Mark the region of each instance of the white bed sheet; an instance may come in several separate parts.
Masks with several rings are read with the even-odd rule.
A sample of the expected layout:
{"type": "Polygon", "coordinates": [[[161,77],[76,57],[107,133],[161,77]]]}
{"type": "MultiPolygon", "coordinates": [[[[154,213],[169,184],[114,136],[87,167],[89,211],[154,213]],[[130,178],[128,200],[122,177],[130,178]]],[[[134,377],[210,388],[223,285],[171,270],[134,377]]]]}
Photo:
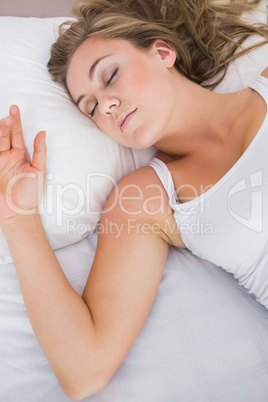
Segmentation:
{"type": "MultiPolygon", "coordinates": [[[[123,363],[103,390],[84,400],[90,402],[209,402],[268,402],[268,312],[243,289],[230,274],[208,262],[200,260],[187,251],[171,248],[161,284],[151,312],[138,338],[123,363]]],[[[14,267],[12,263],[1,266],[0,273],[0,402],[65,402],[69,400],[62,391],[53,372],[34,335],[26,313],[14,267]]],[[[67,277],[76,291],[81,295],[93,260],[97,234],[78,243],[55,252],[67,277]]]]}

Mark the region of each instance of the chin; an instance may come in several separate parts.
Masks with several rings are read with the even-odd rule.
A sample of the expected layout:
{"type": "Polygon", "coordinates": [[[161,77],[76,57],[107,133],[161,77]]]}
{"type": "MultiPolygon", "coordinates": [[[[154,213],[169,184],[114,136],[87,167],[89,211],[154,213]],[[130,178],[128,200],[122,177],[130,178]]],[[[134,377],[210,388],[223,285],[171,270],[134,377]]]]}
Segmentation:
{"type": "Polygon", "coordinates": [[[152,131],[143,129],[144,130],[140,130],[133,133],[133,138],[131,147],[134,148],[139,149],[143,149],[155,146],[156,140],[155,134],[154,136],[152,133],[152,131]]]}

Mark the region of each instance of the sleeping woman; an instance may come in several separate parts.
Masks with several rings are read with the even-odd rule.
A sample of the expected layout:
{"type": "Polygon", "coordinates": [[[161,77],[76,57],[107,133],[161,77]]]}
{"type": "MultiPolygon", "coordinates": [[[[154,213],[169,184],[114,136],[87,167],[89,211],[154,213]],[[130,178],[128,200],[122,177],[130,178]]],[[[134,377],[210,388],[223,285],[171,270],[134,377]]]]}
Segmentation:
{"type": "Polygon", "coordinates": [[[45,236],[38,213],[38,205],[46,177],[46,155],[45,132],[41,131],[36,135],[32,161],[25,148],[18,106],[11,106],[10,115],[0,121],[0,225],[11,251],[29,317],[37,338],[63,389],[70,398],[77,400],[96,393],[107,383],[122,362],[137,338],[146,320],[158,291],[170,246],[185,248],[230,272],[268,309],[268,167],[266,153],[268,146],[268,68],[247,89],[227,94],[218,94],[211,91],[223,78],[230,62],[249,50],[241,47],[245,39],[255,34],[263,37],[256,47],[268,42],[268,26],[259,24],[250,25],[242,21],[242,13],[253,11],[260,1],[234,1],[227,3],[205,0],[90,0],[79,3],[74,9],[78,21],[63,27],[57,42],[53,45],[48,68],[54,80],[63,85],[78,108],[112,139],[126,147],[141,148],[154,146],[160,151],[149,165],[132,172],[119,183],[108,199],[100,223],[105,230],[100,231],[94,260],[82,298],[75,292],[67,280],[45,236]],[[113,224],[120,230],[120,235],[114,237],[113,224]],[[206,89],[206,80],[213,83],[206,89]]]}

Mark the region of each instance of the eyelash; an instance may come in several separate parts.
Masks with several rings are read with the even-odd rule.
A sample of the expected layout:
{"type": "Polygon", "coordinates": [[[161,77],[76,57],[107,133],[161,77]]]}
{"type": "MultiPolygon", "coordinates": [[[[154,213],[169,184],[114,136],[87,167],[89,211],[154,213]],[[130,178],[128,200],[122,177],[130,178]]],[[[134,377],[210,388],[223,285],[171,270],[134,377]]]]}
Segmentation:
{"type": "MultiPolygon", "coordinates": [[[[111,82],[117,73],[119,69],[120,68],[116,68],[116,69],[112,74],[108,81],[107,82],[105,86],[108,87],[111,82]]],[[[91,119],[94,115],[95,111],[98,104],[98,102],[96,102],[96,105],[95,103],[94,107],[90,113],[89,114],[91,119]]]]}

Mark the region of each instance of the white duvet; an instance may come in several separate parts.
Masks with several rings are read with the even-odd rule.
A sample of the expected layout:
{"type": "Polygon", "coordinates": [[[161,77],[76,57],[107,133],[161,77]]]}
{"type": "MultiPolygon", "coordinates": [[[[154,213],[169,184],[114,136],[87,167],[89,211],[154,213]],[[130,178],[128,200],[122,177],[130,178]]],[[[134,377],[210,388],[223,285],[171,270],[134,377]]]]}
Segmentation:
{"type": "MultiPolygon", "coordinates": [[[[162,281],[153,307],[141,333],[123,363],[103,390],[85,400],[89,402],[227,402],[268,402],[268,312],[243,289],[230,274],[208,262],[199,259],[187,251],[171,248],[162,281]]],[[[62,391],[53,372],[34,335],[26,313],[14,267],[12,263],[1,266],[0,273],[0,402],[65,402],[69,400],[62,391]]],[[[94,253],[97,235],[92,236],[76,244],[56,251],[57,256],[69,280],[77,292],[81,295],[87,278],[94,253]]]]}

